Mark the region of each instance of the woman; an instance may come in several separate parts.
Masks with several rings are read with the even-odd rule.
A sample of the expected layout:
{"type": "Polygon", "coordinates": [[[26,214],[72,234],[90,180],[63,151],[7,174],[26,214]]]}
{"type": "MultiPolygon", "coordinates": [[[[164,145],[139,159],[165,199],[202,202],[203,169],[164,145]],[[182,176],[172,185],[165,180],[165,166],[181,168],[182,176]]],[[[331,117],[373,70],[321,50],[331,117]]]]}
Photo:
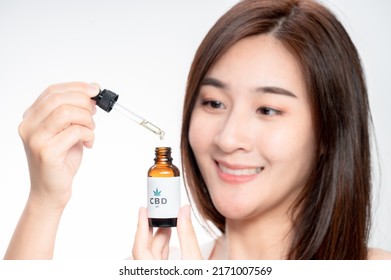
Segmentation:
{"type": "MultiPolygon", "coordinates": [[[[185,99],[182,132],[182,159],[187,186],[198,211],[206,221],[210,221],[223,233],[208,258],[229,259],[359,259],[391,257],[383,251],[368,250],[367,245],[370,223],[370,192],[371,188],[370,149],[370,114],[366,88],[358,53],[344,28],[331,12],[314,1],[242,1],[225,14],[208,33],[197,52],[190,71],[185,99]]],[[[182,256],[189,253],[182,248],[182,256]]],[[[182,245],[190,243],[180,239],[182,245]]]]}
{"type": "MultiPolygon", "coordinates": [[[[195,206],[205,220],[212,222],[221,233],[209,255],[203,256],[193,230],[188,206],[181,208],[178,217],[178,232],[181,248],[181,257],[187,259],[207,258],[212,259],[358,259],[391,258],[390,254],[380,250],[368,249],[367,243],[370,225],[370,196],[371,182],[370,159],[370,114],[365,83],[358,54],[347,33],[335,17],[319,3],[306,0],[246,0],[236,5],[221,18],[209,32],[196,53],[189,75],[184,105],[181,148],[184,175],[188,189],[195,206]]],[[[32,186],[29,201],[11,242],[6,258],[51,258],[56,232],[61,214],[70,197],[72,179],[80,164],[82,147],[92,147],[94,105],[89,98],[98,93],[97,86],[80,83],[54,85],[43,93],[26,113],[20,129],[29,162],[32,186]],[[33,235],[39,242],[28,242],[33,235]],[[41,233],[45,229],[44,239],[41,233]]],[[[168,247],[171,231],[167,229],[158,229],[154,235],[148,226],[145,208],[141,208],[133,251],[134,259],[166,259],[169,255],[168,247]]]]}

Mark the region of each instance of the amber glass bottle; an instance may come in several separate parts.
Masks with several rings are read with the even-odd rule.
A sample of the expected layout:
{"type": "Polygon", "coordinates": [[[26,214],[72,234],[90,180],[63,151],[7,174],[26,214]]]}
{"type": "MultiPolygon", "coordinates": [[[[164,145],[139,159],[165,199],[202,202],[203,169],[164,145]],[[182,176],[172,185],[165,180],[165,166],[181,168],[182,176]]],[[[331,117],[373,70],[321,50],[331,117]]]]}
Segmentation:
{"type": "Polygon", "coordinates": [[[155,150],[155,163],[148,171],[148,203],[148,212],[149,226],[154,227],[175,227],[177,223],[177,217],[180,206],[180,173],[178,168],[172,164],[171,151],[171,147],[157,147],[155,150]]]}

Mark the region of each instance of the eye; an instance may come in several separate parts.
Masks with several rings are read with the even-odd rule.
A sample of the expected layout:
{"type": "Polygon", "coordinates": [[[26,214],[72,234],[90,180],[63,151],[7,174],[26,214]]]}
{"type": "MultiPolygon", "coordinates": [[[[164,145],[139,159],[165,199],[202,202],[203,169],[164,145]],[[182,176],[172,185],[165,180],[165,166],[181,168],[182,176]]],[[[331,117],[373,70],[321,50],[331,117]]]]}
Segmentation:
{"type": "Polygon", "coordinates": [[[260,114],[268,116],[281,115],[282,112],[280,110],[274,109],[270,107],[261,107],[259,108],[258,108],[257,112],[261,113],[260,114]]]}
{"type": "Polygon", "coordinates": [[[226,108],[224,104],[222,102],[215,100],[202,100],[201,103],[202,106],[207,107],[211,109],[224,109],[226,108]]]}

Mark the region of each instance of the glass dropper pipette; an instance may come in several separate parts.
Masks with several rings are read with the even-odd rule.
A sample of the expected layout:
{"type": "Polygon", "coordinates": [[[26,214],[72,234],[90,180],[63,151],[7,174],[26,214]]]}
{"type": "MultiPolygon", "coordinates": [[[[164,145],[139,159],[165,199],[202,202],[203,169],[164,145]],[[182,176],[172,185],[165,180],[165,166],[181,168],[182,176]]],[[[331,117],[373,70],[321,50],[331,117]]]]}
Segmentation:
{"type": "Polygon", "coordinates": [[[105,89],[100,91],[98,95],[92,98],[92,99],[96,101],[96,105],[105,111],[109,112],[113,109],[117,111],[126,117],[135,122],[159,136],[162,141],[164,137],[165,132],[155,125],[143,118],[133,112],[125,107],[121,105],[117,102],[119,95],[109,90],[105,89]]]}

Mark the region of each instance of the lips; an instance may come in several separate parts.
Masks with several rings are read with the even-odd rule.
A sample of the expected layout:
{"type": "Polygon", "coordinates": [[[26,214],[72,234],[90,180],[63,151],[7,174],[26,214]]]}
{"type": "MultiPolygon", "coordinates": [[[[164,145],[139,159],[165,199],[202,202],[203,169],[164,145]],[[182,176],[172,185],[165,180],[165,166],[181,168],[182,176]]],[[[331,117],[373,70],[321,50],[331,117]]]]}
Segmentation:
{"type": "Polygon", "coordinates": [[[230,165],[225,163],[217,162],[216,161],[217,167],[217,171],[220,178],[224,181],[231,184],[236,183],[242,183],[253,180],[254,179],[259,175],[264,168],[260,166],[256,167],[245,166],[239,165],[230,165]]]}
{"type": "Polygon", "coordinates": [[[230,175],[239,176],[254,175],[260,173],[262,169],[261,167],[249,168],[240,168],[232,169],[225,166],[220,163],[218,163],[218,166],[219,168],[222,172],[230,175]]]}

